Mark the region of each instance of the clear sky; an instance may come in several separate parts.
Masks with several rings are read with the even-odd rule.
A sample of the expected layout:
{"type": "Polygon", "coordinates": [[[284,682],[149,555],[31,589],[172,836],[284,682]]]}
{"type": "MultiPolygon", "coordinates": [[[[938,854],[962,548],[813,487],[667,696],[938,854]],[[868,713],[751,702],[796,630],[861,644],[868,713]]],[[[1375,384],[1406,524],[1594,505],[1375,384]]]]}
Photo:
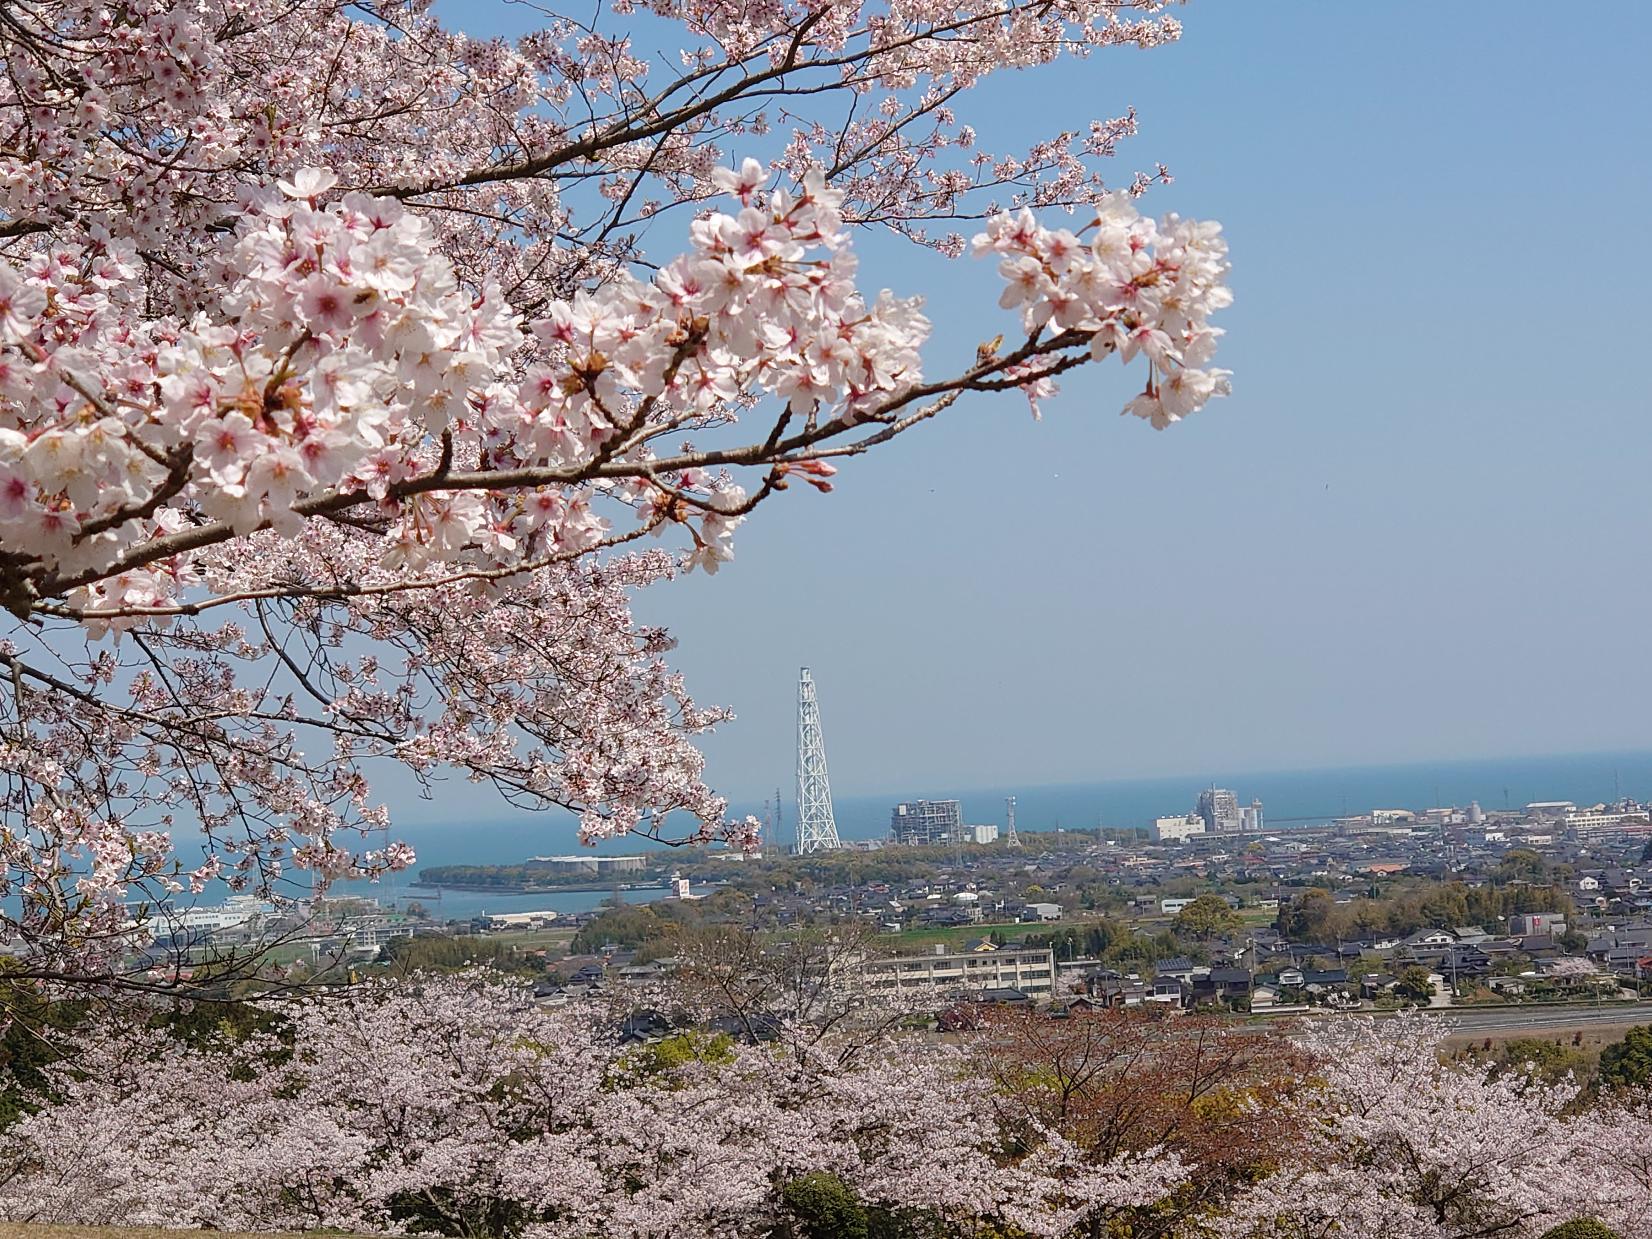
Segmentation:
{"type": "MultiPolygon", "coordinates": [[[[1142,132],[1121,149],[1117,179],[1162,159],[1177,177],[1143,207],[1222,219],[1231,243],[1237,305],[1221,317],[1236,394],[1163,434],[1115,413],[1142,377],[1109,365],[1070,382],[1035,425],[1020,398],[980,399],[845,470],[832,497],[797,488],[756,514],[723,573],[658,588],[638,608],[679,635],[678,662],[700,700],[730,703],[741,716],[707,743],[715,785],[741,799],[792,783],[796,669],[808,663],[818,681],[835,790],[927,794],[992,785],[1651,746],[1647,497],[1652,183],[1652,6],[1382,5],[1194,0],[1180,45],[1145,53],[1126,50],[1004,82],[977,123],[987,147],[1138,108],[1142,132]]],[[[1004,325],[990,267],[880,244],[866,278],[929,296],[938,331],[928,364],[938,374],[1004,325]]],[[[522,26],[523,8],[447,2],[446,19],[478,33],[522,26]]]]}

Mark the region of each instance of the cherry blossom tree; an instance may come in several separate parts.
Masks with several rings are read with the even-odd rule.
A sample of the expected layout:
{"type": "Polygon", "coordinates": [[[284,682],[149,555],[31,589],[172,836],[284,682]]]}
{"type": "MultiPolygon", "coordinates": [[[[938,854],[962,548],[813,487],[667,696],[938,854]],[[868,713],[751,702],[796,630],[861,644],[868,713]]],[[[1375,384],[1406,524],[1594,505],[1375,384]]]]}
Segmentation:
{"type": "Polygon", "coordinates": [[[761,502],[800,483],[828,492],[838,463],[939,416],[967,394],[1022,391],[1036,408],[1070,369],[1115,356],[1138,371],[1125,410],[1163,428],[1227,389],[1212,359],[1228,263],[1216,224],[1139,216],[1133,201],[1163,170],[1104,184],[1099,167],[1134,129],[1134,115],[1072,123],[1016,152],[981,149],[970,93],[989,78],[1115,47],[1153,48],[1180,35],[1162,0],[622,1],[557,14],[515,42],[444,30],[423,0],[17,1],[0,13],[0,600],[14,623],[0,639],[0,854],[6,930],[40,978],[104,977],[132,935],[123,903],[228,884],[266,893],[302,869],[318,885],[407,866],[405,845],[368,842],[389,822],[371,778],[393,765],[428,780],[457,772],[527,807],[573,811],[587,840],[632,831],[674,841],[752,837],[707,785],[693,738],[729,716],[695,702],[664,661],[671,639],[632,620],[632,590],[729,560],[735,529],[761,502]],[[974,361],[936,377],[922,363],[930,326],[913,291],[864,287],[852,241],[867,228],[998,263],[1009,322],[988,316],[974,361]],[[207,835],[196,856],[174,845],[184,830],[207,835]]]}
{"type": "Polygon", "coordinates": [[[1583,1217],[1604,1220],[1629,1239],[1652,1235],[1652,1201],[1644,1151],[1646,1115],[1627,1099],[1576,1115],[1568,1110],[1581,1091],[1576,1083],[1545,1084],[1534,1073],[1500,1072],[1482,1062],[1449,1063],[1443,1053],[1449,1026],[1414,1011],[1382,1024],[1367,1017],[1341,1017],[1318,1024],[1302,1041],[1316,1061],[1311,1088],[1293,1110],[1305,1138],[1220,1219],[1218,1234],[1247,1239],[1323,1239],[1330,1236],[1379,1234],[1401,1239],[1477,1239],[1493,1235],[1533,1239],[1559,1224],[1583,1217]]]}
{"type": "MultiPolygon", "coordinates": [[[[902,1221],[911,1235],[1084,1238],[1122,1233],[1171,1239],[1313,1239],[1381,1234],[1410,1239],[1537,1239],[1558,1224],[1594,1218],[1628,1239],[1652,1237],[1651,1114],[1645,1092],[1578,1104],[1577,1089],[1442,1056],[1446,1028],[1418,1014],[1381,1022],[1340,1015],[1295,1035],[1294,1048],[1243,1046],[1247,1033],[1188,1029],[1129,1013],[1075,1014],[1037,1030],[990,1019],[960,1045],[885,1025],[876,1037],[783,1018],[769,1041],[682,1027],[649,1044],[622,1040],[630,1001],[543,1007],[494,974],[469,973],[373,984],[281,1005],[268,1031],[177,1039],[162,1030],[101,1021],[82,1031],[80,1052],[50,1068],[41,1105],[0,1133],[0,1217],[17,1220],[267,1229],[325,1227],[502,1236],[767,1236],[788,1231],[795,1183],[828,1181],[850,1202],[902,1221]]],[[[672,995],[640,993],[627,999],[668,1004],[672,995]]]]}
{"type": "Polygon", "coordinates": [[[0,1135],[0,1213],[12,1219],[265,1229],[325,1226],[379,1232],[391,1227],[460,1235],[767,1236],[784,1217],[785,1185],[806,1174],[830,1174],[868,1205],[923,1214],[936,1234],[966,1234],[986,1225],[1030,1236],[1060,1236],[1162,1196],[1183,1173],[1175,1157],[1086,1158],[1053,1133],[1019,1157],[1003,1158],[990,1100],[957,1052],[911,1035],[885,1037],[879,1055],[841,1056],[812,1034],[788,1040],[801,1054],[724,1038],[700,1037],[669,1061],[618,1041],[616,1011],[598,1004],[546,1009],[496,979],[473,975],[423,978],[416,984],[374,985],[284,1008],[287,1034],[192,1045],[131,1028],[101,1027],[56,1074],[56,1101],[0,1135]]]}

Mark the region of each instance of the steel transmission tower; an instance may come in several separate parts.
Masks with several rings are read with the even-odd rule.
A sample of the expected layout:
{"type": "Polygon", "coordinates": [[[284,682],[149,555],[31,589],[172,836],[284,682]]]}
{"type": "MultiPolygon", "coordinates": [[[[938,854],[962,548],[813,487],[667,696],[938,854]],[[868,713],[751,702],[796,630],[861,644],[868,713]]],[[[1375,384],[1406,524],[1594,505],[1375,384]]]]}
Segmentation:
{"type": "Polygon", "coordinates": [[[815,686],[807,667],[801,669],[798,696],[797,783],[798,816],[796,830],[798,854],[839,848],[840,844],[834,818],[824,742],[815,686]]]}
{"type": "Polygon", "coordinates": [[[1005,837],[1005,843],[1007,847],[1016,848],[1021,847],[1016,828],[1016,800],[1014,796],[1006,797],[1007,825],[1005,837]]]}

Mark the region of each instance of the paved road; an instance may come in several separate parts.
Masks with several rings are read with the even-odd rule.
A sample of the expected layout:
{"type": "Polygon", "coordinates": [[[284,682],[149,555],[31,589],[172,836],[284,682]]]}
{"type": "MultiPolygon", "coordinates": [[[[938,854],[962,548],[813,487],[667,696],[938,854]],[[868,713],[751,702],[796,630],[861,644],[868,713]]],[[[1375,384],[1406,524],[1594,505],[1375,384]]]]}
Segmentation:
{"type": "Polygon", "coordinates": [[[1438,1011],[1439,1016],[1453,1023],[1457,1032],[1465,1034],[1511,1030],[1565,1030],[1602,1025],[1622,1025],[1652,1022],[1652,1002],[1620,1003],[1591,1006],[1490,1008],[1461,1007],[1438,1011]]]}
{"type": "MultiPolygon", "coordinates": [[[[1636,1002],[1619,1002],[1594,1005],[1425,1008],[1425,1014],[1451,1022],[1455,1035],[1467,1036],[1508,1031],[1561,1032],[1590,1027],[1652,1024],[1652,1001],[1641,1000],[1636,1002]]],[[[1302,1013],[1315,1020],[1338,1018],[1333,1013],[1302,1013]]],[[[1292,1016],[1283,1013],[1265,1022],[1276,1023],[1288,1021],[1292,1016]]],[[[1264,1021],[1252,1021],[1251,1027],[1263,1027],[1264,1021]]],[[[1371,1011],[1354,1011],[1354,1015],[1371,1015],[1371,1011]]]]}

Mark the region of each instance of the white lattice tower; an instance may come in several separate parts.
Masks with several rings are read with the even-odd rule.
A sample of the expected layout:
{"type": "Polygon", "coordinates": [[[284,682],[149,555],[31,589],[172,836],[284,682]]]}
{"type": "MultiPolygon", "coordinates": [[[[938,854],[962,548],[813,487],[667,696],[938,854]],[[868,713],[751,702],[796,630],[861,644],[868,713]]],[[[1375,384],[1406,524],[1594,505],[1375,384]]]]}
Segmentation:
{"type": "Polygon", "coordinates": [[[1017,833],[1016,824],[1016,800],[1014,796],[1008,796],[1006,800],[1007,826],[1005,836],[1006,846],[1014,848],[1021,846],[1017,833]]]}
{"type": "Polygon", "coordinates": [[[815,687],[807,667],[801,669],[798,696],[797,785],[797,853],[802,854],[820,850],[837,849],[840,845],[834,818],[825,748],[815,687]]]}

